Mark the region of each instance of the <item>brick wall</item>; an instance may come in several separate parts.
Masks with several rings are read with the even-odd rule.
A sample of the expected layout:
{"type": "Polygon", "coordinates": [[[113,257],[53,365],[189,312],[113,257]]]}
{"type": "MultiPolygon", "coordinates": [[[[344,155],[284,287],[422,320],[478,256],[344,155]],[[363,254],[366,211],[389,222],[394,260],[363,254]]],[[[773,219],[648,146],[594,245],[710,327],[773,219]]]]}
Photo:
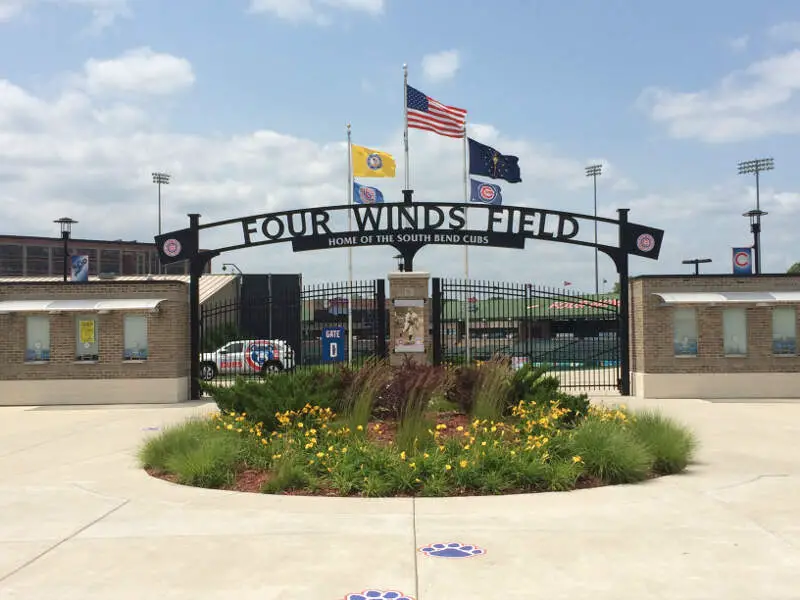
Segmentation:
{"type": "Polygon", "coordinates": [[[64,312],[60,314],[35,313],[50,318],[50,343],[51,361],[43,364],[25,363],[26,331],[26,316],[33,313],[0,314],[0,380],[159,378],[188,377],[190,372],[188,284],[181,282],[169,281],[115,282],[96,281],[79,284],[69,283],[7,283],[0,286],[0,301],[16,300],[141,299],[165,299],[154,314],[144,311],[112,311],[108,314],[64,312]],[[148,327],[148,358],[144,361],[123,361],[123,321],[126,314],[146,314],[148,327]],[[96,318],[99,357],[97,363],[76,361],[77,320],[85,314],[96,318]]]}
{"type": "MultiPolygon", "coordinates": [[[[641,373],[776,373],[800,372],[800,356],[773,356],[772,351],[772,306],[758,306],[754,303],[742,303],[722,305],[680,305],[695,308],[697,312],[698,340],[698,353],[696,357],[674,357],[673,305],[666,306],[655,293],[702,292],[768,292],[800,290],[800,276],[775,276],[742,277],[724,276],[639,277],[631,280],[631,342],[632,370],[641,373]],[[747,357],[726,357],[723,348],[723,309],[733,307],[746,309],[747,325],[747,357]]],[[[780,304],[794,307],[800,316],[800,305],[780,304]]]]}

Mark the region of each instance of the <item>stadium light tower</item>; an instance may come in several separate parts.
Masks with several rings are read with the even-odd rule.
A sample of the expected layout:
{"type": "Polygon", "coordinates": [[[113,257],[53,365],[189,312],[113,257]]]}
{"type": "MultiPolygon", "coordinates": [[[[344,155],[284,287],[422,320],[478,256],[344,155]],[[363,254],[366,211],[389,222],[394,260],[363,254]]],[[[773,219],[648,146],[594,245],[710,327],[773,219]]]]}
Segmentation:
{"type": "Polygon", "coordinates": [[[164,172],[152,172],[153,183],[157,184],[158,190],[158,234],[161,235],[162,231],[162,213],[161,190],[162,184],[167,186],[170,182],[171,175],[164,172]]]}
{"type": "Polygon", "coordinates": [[[760,243],[761,225],[761,217],[768,214],[760,209],[760,172],[774,169],[774,160],[771,158],[764,158],[745,161],[738,163],[738,173],[742,175],[755,174],[756,182],[756,209],[742,214],[749,218],[754,239],[753,246],[755,253],[755,272],[757,275],[761,274],[761,247],[760,243]]]}
{"type": "Polygon", "coordinates": [[[594,199],[594,216],[595,220],[594,225],[595,261],[595,291],[596,295],[599,295],[599,282],[598,259],[598,253],[597,244],[598,240],[597,213],[597,177],[601,175],[602,169],[602,164],[596,164],[585,167],[587,177],[593,177],[594,199]]]}

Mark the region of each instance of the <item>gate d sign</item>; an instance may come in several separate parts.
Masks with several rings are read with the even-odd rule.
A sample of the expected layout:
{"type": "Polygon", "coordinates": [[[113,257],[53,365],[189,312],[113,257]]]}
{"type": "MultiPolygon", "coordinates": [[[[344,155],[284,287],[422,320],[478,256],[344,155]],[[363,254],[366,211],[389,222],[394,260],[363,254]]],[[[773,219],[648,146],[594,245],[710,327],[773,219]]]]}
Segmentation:
{"type": "Polygon", "coordinates": [[[321,336],[322,346],[322,362],[337,362],[345,360],[345,329],[342,327],[335,327],[331,328],[323,328],[321,336]]]}

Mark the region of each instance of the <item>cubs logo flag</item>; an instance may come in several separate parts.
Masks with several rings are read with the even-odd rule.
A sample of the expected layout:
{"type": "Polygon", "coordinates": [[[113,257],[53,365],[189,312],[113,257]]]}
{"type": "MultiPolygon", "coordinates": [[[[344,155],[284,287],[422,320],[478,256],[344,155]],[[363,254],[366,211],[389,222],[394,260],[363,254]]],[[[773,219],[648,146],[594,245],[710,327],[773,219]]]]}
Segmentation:
{"type": "Polygon", "coordinates": [[[353,177],[395,177],[396,168],[396,164],[392,155],[362,146],[352,145],[351,155],[352,153],[353,177]]]}
{"type": "Polygon", "coordinates": [[[469,173],[494,179],[502,179],[510,183],[522,182],[517,156],[507,155],[502,154],[492,147],[480,143],[468,137],[469,151],[469,173]]]}
{"type": "Polygon", "coordinates": [[[384,203],[384,198],[381,191],[374,187],[362,185],[354,182],[353,199],[354,203],[359,204],[371,204],[384,203]]]}
{"type": "Polygon", "coordinates": [[[498,185],[486,183],[472,179],[470,179],[471,185],[471,193],[470,200],[471,202],[494,205],[502,205],[502,195],[500,186],[498,185]]]}
{"type": "Polygon", "coordinates": [[[752,275],[753,271],[752,264],[753,260],[753,249],[749,247],[734,247],[732,250],[732,260],[733,274],[740,275],[752,275]]]}

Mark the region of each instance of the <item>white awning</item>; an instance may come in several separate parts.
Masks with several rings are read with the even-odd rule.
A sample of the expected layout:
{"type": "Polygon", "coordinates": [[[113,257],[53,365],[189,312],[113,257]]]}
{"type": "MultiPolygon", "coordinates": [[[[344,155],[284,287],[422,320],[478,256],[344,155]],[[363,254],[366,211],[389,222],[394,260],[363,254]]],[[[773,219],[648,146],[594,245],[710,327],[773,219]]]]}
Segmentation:
{"type": "Polygon", "coordinates": [[[653,293],[663,300],[664,304],[719,304],[742,303],[770,304],[785,303],[800,303],[800,291],[785,291],[781,292],[696,292],[674,293],[653,293]]]}
{"type": "Polygon", "coordinates": [[[69,300],[22,300],[0,301],[0,314],[27,312],[77,312],[118,311],[153,310],[166,299],[105,299],[99,300],[91,299],[69,300]]]}

